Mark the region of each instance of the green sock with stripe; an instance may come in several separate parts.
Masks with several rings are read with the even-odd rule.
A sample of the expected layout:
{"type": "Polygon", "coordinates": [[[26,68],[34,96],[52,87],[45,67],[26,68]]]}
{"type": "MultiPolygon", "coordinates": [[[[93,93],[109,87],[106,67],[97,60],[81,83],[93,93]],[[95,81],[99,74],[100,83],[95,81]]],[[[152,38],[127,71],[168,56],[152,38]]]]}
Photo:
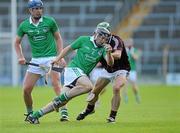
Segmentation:
{"type": "Polygon", "coordinates": [[[66,108],[62,108],[61,107],[60,112],[61,117],[67,117],[68,119],[68,112],[66,108]]]}
{"type": "Polygon", "coordinates": [[[59,96],[58,97],[61,102],[69,101],[67,100],[69,99],[66,94],[67,93],[64,93],[59,96]]]}
{"type": "Polygon", "coordinates": [[[40,110],[35,112],[34,112],[32,116],[36,118],[39,118],[44,115],[43,114],[42,110],[40,110]]]}

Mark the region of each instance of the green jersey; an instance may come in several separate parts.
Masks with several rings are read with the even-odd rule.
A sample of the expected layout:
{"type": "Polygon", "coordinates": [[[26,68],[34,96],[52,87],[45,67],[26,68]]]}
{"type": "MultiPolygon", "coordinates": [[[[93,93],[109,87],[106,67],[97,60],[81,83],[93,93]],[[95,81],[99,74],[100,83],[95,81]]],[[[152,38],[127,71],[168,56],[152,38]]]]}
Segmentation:
{"type": "Polygon", "coordinates": [[[32,51],[32,57],[34,58],[43,57],[47,57],[56,56],[57,54],[57,48],[56,43],[54,37],[54,33],[57,31],[59,31],[58,27],[54,19],[53,18],[44,16],[39,20],[39,24],[38,25],[34,25],[31,20],[31,18],[27,19],[22,22],[18,28],[17,35],[22,38],[25,35],[23,34],[27,34],[30,44],[32,51]]]}
{"type": "Polygon", "coordinates": [[[131,70],[136,70],[136,60],[132,57],[131,53],[135,53],[138,54],[138,49],[137,49],[133,47],[129,50],[128,50],[127,54],[128,52],[129,63],[130,61],[131,70]]]}
{"type": "Polygon", "coordinates": [[[89,74],[100,60],[103,56],[105,59],[106,52],[104,48],[102,47],[100,48],[95,45],[93,37],[87,36],[81,36],[71,44],[71,48],[75,50],[76,48],[77,50],[77,52],[75,56],[72,61],[67,65],[70,67],[77,67],[84,71],[85,74],[89,75],[89,74]]]}

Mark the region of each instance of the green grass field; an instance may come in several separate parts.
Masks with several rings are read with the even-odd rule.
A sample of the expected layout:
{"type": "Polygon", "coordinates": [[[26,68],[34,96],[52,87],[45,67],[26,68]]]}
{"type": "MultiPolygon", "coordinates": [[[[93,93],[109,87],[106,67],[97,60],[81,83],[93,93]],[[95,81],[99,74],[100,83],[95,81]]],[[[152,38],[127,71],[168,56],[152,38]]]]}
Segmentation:
{"type": "MultiPolygon", "coordinates": [[[[81,96],[74,99],[68,103],[68,106],[70,118],[70,122],[63,123],[59,121],[59,114],[54,112],[40,119],[41,125],[32,125],[24,122],[24,117],[23,115],[25,111],[22,95],[21,89],[14,88],[8,87],[0,87],[0,132],[3,133],[68,133],[180,133],[180,87],[178,86],[149,85],[140,85],[141,90],[142,104],[136,104],[131,89],[129,89],[129,103],[125,105],[124,101],[121,102],[121,106],[118,113],[117,120],[115,124],[110,124],[106,123],[106,119],[109,114],[110,106],[110,100],[112,95],[112,91],[110,86],[105,94],[101,96],[100,105],[97,109],[95,114],[89,116],[84,120],[79,122],[75,120],[78,113],[82,111],[86,104],[85,99],[86,95],[81,96]]],[[[40,87],[35,89],[33,93],[34,103],[34,109],[37,110],[48,102],[54,97],[54,93],[50,88],[40,87]]]]}

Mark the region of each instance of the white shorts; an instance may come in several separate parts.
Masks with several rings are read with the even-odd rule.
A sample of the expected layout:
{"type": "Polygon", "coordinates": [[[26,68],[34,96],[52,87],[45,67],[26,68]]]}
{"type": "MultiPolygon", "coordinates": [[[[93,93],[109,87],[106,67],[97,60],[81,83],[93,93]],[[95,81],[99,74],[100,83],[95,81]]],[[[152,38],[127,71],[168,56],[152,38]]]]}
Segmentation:
{"type": "MultiPolygon", "coordinates": [[[[51,61],[56,57],[43,57],[41,58],[32,58],[30,62],[33,63],[39,64],[50,67],[51,63],[51,61]]],[[[27,71],[35,74],[41,74],[39,75],[44,76],[46,73],[46,71],[39,67],[35,66],[29,65],[27,71]]]]}
{"type": "Polygon", "coordinates": [[[105,69],[103,69],[100,76],[102,78],[106,78],[112,81],[118,76],[120,76],[127,77],[129,72],[126,70],[119,70],[112,73],[107,72],[105,69]]]}
{"type": "Polygon", "coordinates": [[[99,77],[101,77],[101,74],[103,70],[103,68],[94,68],[92,72],[90,74],[90,79],[94,84],[96,82],[99,77]]]}
{"type": "Polygon", "coordinates": [[[133,70],[131,71],[130,71],[128,79],[129,80],[132,82],[136,82],[137,80],[137,72],[133,70]]]}
{"type": "Polygon", "coordinates": [[[79,77],[85,75],[86,75],[80,68],[74,67],[66,67],[64,73],[64,85],[67,86],[69,85],[75,80],[79,77]]]}

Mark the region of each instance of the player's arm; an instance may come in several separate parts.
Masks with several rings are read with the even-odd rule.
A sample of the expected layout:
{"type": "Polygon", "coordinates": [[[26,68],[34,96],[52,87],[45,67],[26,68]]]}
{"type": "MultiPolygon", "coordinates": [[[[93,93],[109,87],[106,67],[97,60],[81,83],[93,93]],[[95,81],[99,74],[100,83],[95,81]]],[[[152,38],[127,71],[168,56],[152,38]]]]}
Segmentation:
{"type": "Polygon", "coordinates": [[[56,58],[56,59],[51,62],[54,63],[58,64],[59,61],[66,56],[69,52],[73,50],[71,47],[71,45],[68,45],[68,46],[64,48],[61,52],[56,58]]]}
{"type": "Polygon", "coordinates": [[[58,55],[56,59],[52,61],[52,63],[56,63],[57,64],[59,60],[60,60],[64,57],[70,52],[76,49],[80,48],[81,42],[80,44],[81,40],[80,42],[81,38],[80,36],[78,39],[74,41],[71,45],[69,45],[63,49],[59,55],[58,55]]]}
{"type": "Polygon", "coordinates": [[[139,56],[138,51],[136,51],[132,49],[131,51],[130,49],[130,53],[131,55],[134,60],[138,60],[139,56]]]}
{"type": "Polygon", "coordinates": [[[108,44],[107,44],[103,47],[105,47],[106,53],[105,59],[106,61],[109,66],[113,66],[114,62],[114,59],[111,52],[112,52],[112,47],[108,44]]]}
{"type": "Polygon", "coordinates": [[[61,36],[59,32],[58,31],[54,33],[54,36],[56,41],[58,54],[61,53],[61,52],[63,48],[63,41],[61,36]]]}
{"type": "Polygon", "coordinates": [[[122,51],[120,50],[115,50],[112,54],[113,58],[116,60],[121,58],[121,55],[122,51]]]}
{"type": "Polygon", "coordinates": [[[117,35],[116,39],[119,41],[115,42],[114,51],[112,54],[112,55],[116,61],[117,60],[121,58],[121,57],[124,44],[124,43],[117,35]]]}
{"type": "Polygon", "coordinates": [[[139,56],[137,55],[139,54],[133,53],[131,54],[134,60],[138,60],[139,56]]]}
{"type": "Polygon", "coordinates": [[[15,40],[15,44],[14,45],[17,56],[19,65],[20,64],[25,64],[26,61],[23,54],[22,49],[21,42],[22,38],[18,36],[16,36],[15,40]]]}
{"type": "MultiPolygon", "coordinates": [[[[60,54],[62,52],[63,46],[63,41],[60,33],[58,32],[60,31],[56,31],[54,34],[54,37],[56,41],[57,49],[58,54],[60,54]]],[[[61,65],[65,66],[66,64],[65,60],[64,59],[63,57],[61,60],[61,65]]]]}

